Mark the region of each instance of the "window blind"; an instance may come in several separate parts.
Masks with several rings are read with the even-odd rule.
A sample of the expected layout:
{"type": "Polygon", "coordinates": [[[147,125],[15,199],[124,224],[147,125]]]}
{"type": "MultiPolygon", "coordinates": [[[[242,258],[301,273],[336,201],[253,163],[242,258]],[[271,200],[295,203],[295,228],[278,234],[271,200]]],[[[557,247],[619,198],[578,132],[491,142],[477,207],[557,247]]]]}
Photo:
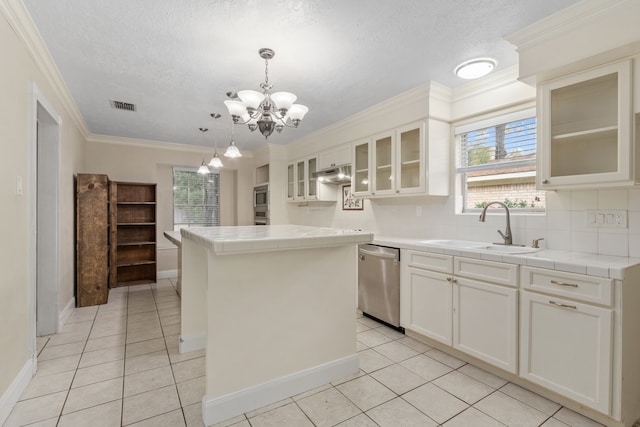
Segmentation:
{"type": "Polygon", "coordinates": [[[186,227],[207,227],[220,225],[220,213],[219,172],[215,171],[205,174],[198,174],[197,169],[174,167],[173,172],[173,214],[174,230],[186,227]]]}
{"type": "Polygon", "coordinates": [[[502,117],[511,121],[492,121],[495,123],[477,123],[475,128],[468,126],[456,129],[458,145],[458,159],[457,172],[462,173],[486,171],[495,171],[500,174],[511,171],[515,172],[535,166],[536,158],[536,119],[531,110],[526,110],[528,114],[519,114],[525,117],[502,117]]]}

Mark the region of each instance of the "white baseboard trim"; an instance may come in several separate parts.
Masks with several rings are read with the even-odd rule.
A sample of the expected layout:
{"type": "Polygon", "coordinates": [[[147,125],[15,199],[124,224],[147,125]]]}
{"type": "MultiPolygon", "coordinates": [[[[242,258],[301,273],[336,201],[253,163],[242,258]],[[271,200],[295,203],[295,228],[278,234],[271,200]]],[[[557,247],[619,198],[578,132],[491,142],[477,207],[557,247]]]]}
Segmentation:
{"type": "Polygon", "coordinates": [[[183,336],[181,335],[179,338],[179,353],[185,353],[194,351],[198,350],[202,350],[206,348],[206,334],[195,334],[197,335],[183,336]]]}
{"type": "Polygon", "coordinates": [[[34,374],[35,365],[33,359],[29,358],[21,370],[4,393],[0,398],[0,425],[3,425],[9,416],[13,408],[28,385],[34,374]]]}
{"type": "Polygon", "coordinates": [[[260,408],[270,404],[331,382],[357,373],[359,369],[359,360],[357,354],[301,371],[252,387],[222,396],[214,398],[209,398],[205,395],[202,401],[203,419],[204,425],[212,425],[252,410],[260,408]]]}
{"type": "Polygon", "coordinates": [[[59,313],[57,331],[61,332],[64,326],[69,318],[73,313],[75,309],[75,297],[71,297],[64,309],[59,313]]]}
{"type": "Polygon", "coordinates": [[[178,276],[178,270],[176,269],[174,270],[167,270],[157,271],[157,279],[162,279],[177,278],[178,276]]]}

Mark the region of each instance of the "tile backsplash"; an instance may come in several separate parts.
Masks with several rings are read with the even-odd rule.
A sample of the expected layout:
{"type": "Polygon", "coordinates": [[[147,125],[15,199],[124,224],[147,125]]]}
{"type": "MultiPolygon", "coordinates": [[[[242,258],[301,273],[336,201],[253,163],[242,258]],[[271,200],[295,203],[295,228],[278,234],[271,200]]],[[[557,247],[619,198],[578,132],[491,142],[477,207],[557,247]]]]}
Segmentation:
{"type": "MultiPolygon", "coordinates": [[[[511,212],[511,226],[515,243],[530,245],[533,239],[544,238],[541,242],[541,247],[557,250],[576,251],[606,255],[640,257],[640,189],[623,190],[596,190],[547,192],[547,211],[543,214],[520,214],[511,212]],[[628,227],[619,229],[613,228],[592,228],[587,226],[587,210],[606,209],[627,210],[628,227]]],[[[504,230],[505,220],[501,210],[496,210],[499,214],[488,215],[485,223],[478,222],[478,214],[455,214],[455,196],[445,197],[405,197],[365,200],[363,211],[343,211],[340,204],[299,206],[292,204],[289,208],[290,223],[351,229],[355,228],[372,231],[380,236],[400,237],[461,239],[498,242],[502,240],[496,230],[504,230]]]]}

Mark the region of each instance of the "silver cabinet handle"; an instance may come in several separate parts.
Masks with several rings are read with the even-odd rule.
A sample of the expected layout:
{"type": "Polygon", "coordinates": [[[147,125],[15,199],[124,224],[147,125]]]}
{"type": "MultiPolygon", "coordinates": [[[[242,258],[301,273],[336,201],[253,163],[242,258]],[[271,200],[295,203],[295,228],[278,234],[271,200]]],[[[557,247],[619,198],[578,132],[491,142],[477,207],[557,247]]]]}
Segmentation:
{"type": "Polygon", "coordinates": [[[451,283],[457,283],[456,279],[451,277],[447,277],[446,280],[451,283]]]}
{"type": "Polygon", "coordinates": [[[556,306],[566,308],[577,309],[577,307],[573,305],[569,305],[560,303],[550,300],[549,303],[556,306]]]}
{"type": "Polygon", "coordinates": [[[560,282],[553,280],[551,280],[550,283],[553,284],[561,286],[572,287],[578,288],[578,284],[572,283],[560,282]]]}
{"type": "Polygon", "coordinates": [[[548,184],[549,182],[549,180],[547,179],[545,179],[543,180],[542,181],[543,184],[548,184]]]}

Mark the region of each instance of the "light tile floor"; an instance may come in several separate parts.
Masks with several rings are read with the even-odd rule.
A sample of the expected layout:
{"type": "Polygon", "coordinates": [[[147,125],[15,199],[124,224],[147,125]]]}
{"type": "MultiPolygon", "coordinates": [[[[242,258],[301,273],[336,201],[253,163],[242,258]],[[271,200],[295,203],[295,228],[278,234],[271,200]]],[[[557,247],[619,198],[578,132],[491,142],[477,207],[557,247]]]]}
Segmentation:
{"type": "MultiPolygon", "coordinates": [[[[38,340],[38,372],[3,426],[70,427],[74,426],[201,427],[201,399],[205,389],[204,351],[178,354],[177,342],[180,326],[180,308],[179,299],[170,280],[160,280],[157,284],[111,289],[107,305],[76,309],[61,333],[38,340]]],[[[240,427],[285,426],[340,426],[344,427],[391,426],[535,426],[556,427],[601,425],[568,409],[360,315],[357,320],[357,343],[360,359],[360,374],[243,415],[218,425],[240,427]]]]}

